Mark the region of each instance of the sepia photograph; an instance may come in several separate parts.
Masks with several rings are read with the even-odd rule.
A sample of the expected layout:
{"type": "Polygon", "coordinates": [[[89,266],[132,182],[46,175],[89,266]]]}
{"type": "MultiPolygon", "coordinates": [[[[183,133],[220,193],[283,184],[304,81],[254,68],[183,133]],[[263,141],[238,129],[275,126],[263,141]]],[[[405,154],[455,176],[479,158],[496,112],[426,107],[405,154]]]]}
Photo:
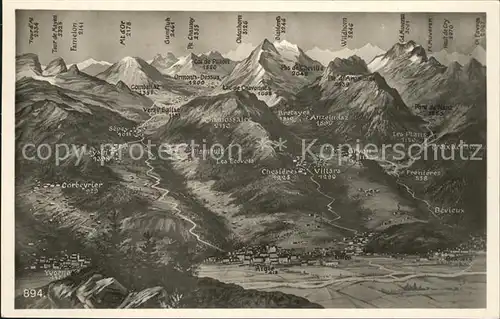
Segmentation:
{"type": "Polygon", "coordinates": [[[499,190],[498,186],[499,52],[498,1],[428,2],[424,1],[350,2],[319,1],[181,2],[17,2],[4,3],[2,123],[2,273],[2,316],[53,316],[242,317],[333,317],[414,316],[487,318],[498,316],[499,190]]]}

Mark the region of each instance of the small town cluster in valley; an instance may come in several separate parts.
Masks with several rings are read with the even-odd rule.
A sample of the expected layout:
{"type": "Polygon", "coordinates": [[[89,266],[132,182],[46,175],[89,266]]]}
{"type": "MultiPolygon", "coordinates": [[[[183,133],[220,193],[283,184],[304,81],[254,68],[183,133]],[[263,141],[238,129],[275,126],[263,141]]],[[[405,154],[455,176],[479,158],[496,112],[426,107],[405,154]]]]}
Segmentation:
{"type": "Polygon", "coordinates": [[[288,249],[279,247],[275,245],[261,245],[259,246],[252,246],[225,253],[218,256],[212,256],[206,259],[206,263],[236,264],[254,266],[261,268],[258,266],[291,265],[318,265],[337,266],[340,259],[348,260],[352,257],[344,252],[318,248],[311,251],[307,251],[298,249],[288,249]]]}
{"type": "Polygon", "coordinates": [[[287,266],[299,265],[306,266],[308,265],[337,267],[340,260],[350,260],[354,256],[363,254],[363,247],[373,235],[373,233],[360,233],[352,237],[347,237],[337,243],[337,245],[330,247],[317,247],[313,249],[297,248],[285,248],[274,245],[258,245],[246,247],[207,258],[206,263],[236,264],[257,266],[260,265],[289,265],[287,266]]]}
{"type": "Polygon", "coordinates": [[[36,271],[37,270],[70,270],[81,269],[90,266],[91,260],[77,253],[68,254],[68,252],[63,252],[60,256],[56,257],[52,256],[40,256],[35,253],[31,254],[34,259],[32,264],[25,267],[26,270],[36,271]]]}
{"type": "Polygon", "coordinates": [[[473,260],[475,255],[481,252],[486,253],[486,236],[475,236],[471,235],[468,241],[464,242],[453,248],[444,249],[440,249],[429,251],[427,255],[429,260],[436,261],[441,264],[466,264],[473,260]]]}
{"type": "Polygon", "coordinates": [[[471,236],[467,242],[452,248],[431,250],[417,255],[413,254],[385,253],[370,252],[364,247],[375,234],[371,232],[357,233],[351,237],[345,237],[330,247],[317,247],[312,249],[300,248],[285,248],[274,245],[257,245],[245,247],[211,256],[205,260],[205,264],[218,264],[248,266],[254,267],[258,270],[275,271],[276,268],[290,266],[317,266],[336,267],[340,266],[342,261],[347,261],[357,257],[380,257],[400,259],[416,262],[427,262],[443,264],[458,264],[469,263],[477,253],[486,251],[486,239],[481,236],[471,236]]]}

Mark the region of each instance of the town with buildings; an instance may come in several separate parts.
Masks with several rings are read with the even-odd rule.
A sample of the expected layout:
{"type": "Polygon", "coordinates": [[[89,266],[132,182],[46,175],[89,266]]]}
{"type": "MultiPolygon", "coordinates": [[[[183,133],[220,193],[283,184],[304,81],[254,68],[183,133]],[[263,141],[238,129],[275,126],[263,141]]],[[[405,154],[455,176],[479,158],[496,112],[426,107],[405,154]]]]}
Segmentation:
{"type": "Polygon", "coordinates": [[[383,257],[399,259],[405,259],[416,262],[429,262],[441,264],[461,264],[470,262],[478,252],[486,250],[486,242],[483,236],[471,236],[468,241],[453,248],[432,250],[418,255],[414,255],[393,253],[383,253],[367,252],[365,246],[375,234],[370,232],[358,233],[351,237],[346,237],[336,243],[330,247],[317,247],[312,249],[300,248],[285,248],[274,245],[255,245],[242,248],[207,258],[204,263],[211,264],[216,264],[235,265],[255,267],[255,269],[273,273],[280,267],[295,266],[319,266],[336,267],[340,266],[342,261],[350,260],[354,257],[383,257]]]}
{"type": "Polygon", "coordinates": [[[375,234],[371,233],[359,233],[352,237],[345,238],[332,247],[317,247],[312,249],[298,248],[285,248],[274,245],[256,245],[238,249],[221,255],[208,257],[205,263],[235,264],[252,266],[259,270],[266,270],[275,271],[276,266],[321,266],[338,267],[340,260],[350,260],[354,256],[363,254],[363,248],[369,240],[375,234]]]}
{"type": "Polygon", "coordinates": [[[40,256],[34,256],[35,258],[31,265],[25,267],[26,270],[36,271],[43,270],[75,270],[84,268],[90,266],[91,260],[77,253],[68,254],[67,252],[63,252],[60,256],[56,257],[40,256]]]}
{"type": "Polygon", "coordinates": [[[308,251],[297,249],[282,248],[274,245],[262,245],[260,246],[251,246],[246,248],[235,250],[219,256],[214,256],[207,258],[206,263],[235,264],[253,266],[256,270],[271,271],[275,271],[275,266],[280,265],[286,266],[301,265],[305,266],[310,265],[320,265],[337,266],[339,259],[349,259],[350,256],[341,252],[337,255],[332,250],[322,249],[316,249],[308,251]]]}

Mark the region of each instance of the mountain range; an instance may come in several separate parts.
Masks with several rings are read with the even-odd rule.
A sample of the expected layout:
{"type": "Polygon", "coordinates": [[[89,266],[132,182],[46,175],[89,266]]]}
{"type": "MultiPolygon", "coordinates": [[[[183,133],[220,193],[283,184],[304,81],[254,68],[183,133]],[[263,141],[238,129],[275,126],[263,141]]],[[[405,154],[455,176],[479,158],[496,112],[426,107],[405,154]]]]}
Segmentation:
{"type": "Polygon", "coordinates": [[[369,63],[368,67],[371,72],[379,72],[385,79],[389,85],[397,90],[407,105],[411,108],[420,103],[445,104],[453,105],[462,103],[469,104],[476,104],[481,102],[485,87],[485,68],[476,59],[471,59],[463,68],[457,63],[453,63],[447,67],[438,62],[434,57],[428,57],[423,47],[412,41],[403,44],[397,43],[384,54],[376,57],[369,63]]]}
{"type": "Polygon", "coordinates": [[[193,90],[183,81],[175,80],[171,77],[161,73],[155,68],[139,57],[126,57],[112,65],[107,69],[95,76],[100,79],[102,79],[110,83],[115,84],[121,81],[122,82],[132,89],[137,88],[153,89],[158,94],[176,96],[187,96],[193,94],[193,90]]]}
{"type": "Polygon", "coordinates": [[[64,60],[61,58],[57,58],[53,60],[45,67],[43,71],[43,75],[46,76],[50,76],[58,74],[67,71],[67,67],[64,60]]]}
{"type": "Polygon", "coordinates": [[[159,59],[153,60],[152,65],[157,67],[163,73],[171,76],[178,75],[195,75],[208,74],[223,77],[227,76],[233,69],[235,65],[235,62],[222,56],[218,51],[210,51],[206,53],[198,55],[191,53],[184,57],[177,59],[174,55],[170,53],[160,61],[159,59]]]}
{"type": "Polygon", "coordinates": [[[32,77],[41,76],[42,72],[42,67],[40,63],[37,55],[32,53],[29,53],[16,56],[16,80],[25,77],[32,77]]]}
{"type": "Polygon", "coordinates": [[[322,75],[311,84],[303,88],[297,95],[297,99],[292,109],[300,112],[306,110],[317,120],[306,122],[297,126],[309,132],[311,136],[322,136],[327,140],[336,138],[338,143],[358,140],[363,142],[386,143],[392,140],[393,132],[413,132],[418,133],[423,131],[422,127],[423,121],[420,117],[414,115],[412,111],[402,99],[397,90],[389,86],[384,78],[377,72],[371,72],[364,60],[357,56],[352,56],[346,59],[336,58],[330,62],[322,75]]]}
{"type": "Polygon", "coordinates": [[[67,89],[66,95],[71,96],[85,102],[89,102],[120,113],[126,117],[135,120],[144,120],[148,115],[141,109],[151,106],[153,103],[150,99],[131,90],[126,84],[121,81],[113,84],[87,74],[79,70],[77,65],[73,65],[67,70],[63,59],[56,59],[47,66],[52,71],[44,73],[52,75],[40,76],[41,69],[37,67],[38,57],[33,54],[16,57],[16,62],[17,74],[18,78],[25,77],[44,82],[60,88],[67,89]]]}
{"type": "Polygon", "coordinates": [[[437,52],[429,54],[429,55],[434,57],[442,64],[446,66],[454,62],[457,62],[462,65],[466,64],[473,58],[479,62],[483,65],[486,65],[486,53],[485,49],[481,46],[476,46],[472,52],[468,54],[462,54],[457,52],[453,52],[449,53],[447,50],[443,49],[437,52]]]}
{"type": "Polygon", "coordinates": [[[356,49],[352,49],[346,48],[338,51],[324,50],[317,47],[312,48],[306,52],[309,56],[319,61],[325,65],[328,65],[328,63],[336,58],[347,58],[355,55],[359,57],[367,63],[369,63],[374,57],[386,52],[378,47],[369,43],[364,46],[360,48],[356,49]]]}
{"type": "Polygon", "coordinates": [[[259,46],[257,46],[247,58],[237,64],[232,72],[223,80],[222,85],[230,89],[246,86],[255,88],[254,90],[259,98],[266,102],[270,107],[288,99],[292,99],[293,92],[308,84],[322,73],[324,68],[319,62],[312,59],[308,56],[297,46],[285,41],[278,42],[274,44],[265,39],[259,46]]]}
{"type": "MultiPolygon", "coordinates": [[[[266,39],[244,56],[231,60],[215,51],[178,57],[171,53],[159,54],[149,63],[138,57],[126,57],[112,64],[92,59],[68,65],[59,57],[42,67],[36,54],[30,53],[16,56],[16,168],[16,265],[25,270],[36,255],[66,250],[91,256],[93,268],[44,285],[44,298],[17,298],[16,303],[27,307],[82,306],[89,303],[107,307],[164,307],[169,296],[182,295],[185,307],[295,306],[318,307],[305,299],[280,293],[249,290],[194,276],[197,265],[211,255],[255,244],[304,249],[332,247],[354,235],[373,233],[365,247],[367,252],[426,254],[433,249],[453,247],[470,233],[486,229],[486,161],[432,159],[391,163],[395,166],[410,165],[395,175],[380,158],[371,160],[333,151],[333,145],[384,145],[402,142],[393,135],[418,134],[415,143],[432,153],[431,146],[423,142],[428,135],[438,145],[483,144],[480,156],[486,158],[486,68],[476,59],[444,65],[415,42],[397,43],[386,52],[369,44],[358,50],[312,56],[288,41],[271,42],[266,39]],[[58,166],[51,161],[29,160],[22,153],[25,144],[77,145],[58,166]],[[160,146],[189,145],[171,157],[132,158],[132,144],[151,142],[151,154],[160,146]],[[81,189],[37,186],[42,184],[94,181],[103,185],[93,194],[81,189]],[[183,79],[183,75],[220,77],[216,88],[200,88],[183,79]],[[300,158],[310,140],[318,140],[311,152],[322,151],[330,144],[333,156],[327,159],[300,158]],[[99,149],[106,144],[119,145],[129,151],[102,164],[99,149]],[[434,217],[430,209],[440,206],[461,208],[465,212],[457,217],[434,217]],[[441,173],[423,181],[404,174],[409,170],[441,173]],[[175,110],[175,114],[149,115],[145,109],[175,110]],[[301,114],[301,121],[285,125],[284,117],[301,114]],[[421,110],[445,107],[439,118],[421,110]],[[81,165],[74,164],[84,145],[95,151],[82,153],[81,165]],[[153,95],[139,93],[139,87],[154,87],[153,95]],[[98,298],[69,298],[92,291],[98,298]]],[[[251,47],[241,44],[241,52],[251,47]]]]}
{"type": "Polygon", "coordinates": [[[163,83],[166,79],[158,70],[139,57],[132,57],[125,57],[112,65],[104,71],[99,74],[95,77],[105,80],[110,83],[115,84],[120,81],[124,82],[127,86],[136,85],[154,86],[154,84],[163,83]]]}
{"type": "MultiPolygon", "coordinates": [[[[138,57],[125,57],[95,76],[86,73],[75,64],[68,67],[61,57],[51,61],[43,70],[35,53],[16,56],[17,83],[16,110],[17,139],[74,143],[125,142],[106,130],[108,123],[132,128],[150,117],[143,109],[153,106],[153,98],[135,92],[137,86],[158,87],[161,92],[189,98],[185,103],[179,103],[178,117],[158,117],[159,125],[146,136],[156,142],[174,144],[191,140],[227,146],[237,144],[243,148],[244,163],[225,163],[212,159],[189,158],[166,161],[152,160],[150,164],[136,163],[135,172],[120,166],[110,173],[88,164],[84,176],[102,176],[145,190],[142,196],[151,197],[158,191],[145,186],[152,166],[164,189],[170,189],[169,200],[199,226],[196,231],[205,239],[225,247],[233,242],[258,243],[262,240],[286,244],[298,237],[312,243],[324,243],[354,231],[379,230],[393,220],[392,209],[402,202],[412,217],[421,219],[429,215],[419,202],[398,185],[396,178],[385,173],[376,161],[357,163],[357,168],[339,166],[346,176],[339,174],[333,183],[315,181],[303,170],[290,180],[282,180],[262,170],[299,170],[289,155],[300,152],[300,126],[284,126],[278,111],[308,112],[304,127],[323,141],[387,143],[396,132],[426,133],[428,124],[415,106],[420,104],[453,106],[431,129],[442,141],[449,143],[463,139],[478,143],[485,139],[484,121],[486,70],[475,58],[464,65],[454,62],[446,67],[413,41],[397,44],[368,63],[360,56],[335,57],[324,66],[295,45],[285,41],[272,43],[265,39],[243,60],[222,65],[215,70],[203,68],[204,61],[225,60],[220,53],[214,52],[177,58],[173,54],[157,55],[150,64],[138,57]],[[220,74],[221,85],[213,91],[197,91],[175,76],[191,74],[220,74]],[[383,200],[378,201],[352,196],[360,187],[382,188],[383,200]],[[262,146],[262,141],[275,141],[281,138],[287,140],[286,152],[262,146]],[[137,177],[137,185],[126,178],[122,170],[137,177]],[[314,117],[325,118],[329,125],[320,125],[314,117]],[[312,217],[319,211],[323,218],[319,222],[312,217]],[[330,221],[342,217],[336,225],[330,221]]],[[[478,197],[476,192],[465,184],[475,185],[472,172],[485,163],[472,168],[462,163],[442,170],[447,174],[426,184],[429,193],[448,204],[455,198],[478,197]]],[[[173,232],[182,231],[185,239],[192,238],[183,223],[168,204],[161,202],[148,214],[139,214],[126,223],[136,230],[167,229],[173,232]],[[170,214],[162,213],[167,206],[170,214]]],[[[119,198],[117,188],[105,196],[119,198]]],[[[80,66],[92,67],[97,62],[88,60],[80,66]]],[[[415,167],[434,168],[418,161],[415,167]]],[[[335,163],[326,163],[328,169],[335,163]]]]}
{"type": "MultiPolygon", "coordinates": [[[[180,116],[172,119],[159,128],[151,137],[155,142],[173,145],[189,140],[202,141],[208,145],[224,144],[224,150],[219,159],[199,153],[201,146],[193,153],[199,155],[171,159],[171,164],[177,174],[182,176],[188,191],[218,215],[232,234],[231,241],[245,243],[256,243],[264,241],[274,242],[284,245],[290,245],[290,241],[300,238],[309,242],[326,242],[348,232],[331,225],[327,222],[337,216],[325,208],[330,200],[316,190],[318,185],[313,182],[304,169],[297,167],[290,157],[264,142],[271,142],[281,139],[286,140],[286,151],[292,153],[300,153],[300,143],[265,103],[257,98],[253,93],[234,91],[212,96],[194,98],[180,109],[180,116]],[[313,221],[312,216],[318,212],[324,214],[324,220],[313,221]],[[265,171],[289,171],[283,176],[265,173],[265,171]],[[230,153],[231,145],[240,145],[241,153],[234,150],[230,153]],[[221,119],[236,119],[221,126],[221,119]],[[311,230],[311,221],[315,226],[311,230]]],[[[344,193],[342,178],[338,177],[336,183],[325,187],[338,195],[344,193]]],[[[177,188],[173,182],[169,182],[159,171],[168,188],[177,188]]],[[[338,207],[340,211],[359,208],[354,204],[348,207],[338,207]]],[[[197,220],[203,217],[196,214],[192,218],[197,220]]],[[[366,225],[362,223],[356,226],[363,229],[366,225]]],[[[348,222],[355,223],[354,218],[350,217],[348,222]]],[[[159,167],[160,161],[152,164],[159,167]]]]}
{"type": "Polygon", "coordinates": [[[179,61],[179,59],[175,57],[174,53],[169,52],[164,56],[160,55],[162,54],[157,54],[150,63],[150,64],[161,72],[164,73],[173,65],[179,61]]]}
{"type": "Polygon", "coordinates": [[[73,65],[77,65],[78,69],[85,73],[89,75],[94,76],[102,72],[112,65],[113,64],[106,61],[98,61],[92,58],[88,59],[83,61],[75,64],[68,64],[67,67],[69,68],[73,65]]]}

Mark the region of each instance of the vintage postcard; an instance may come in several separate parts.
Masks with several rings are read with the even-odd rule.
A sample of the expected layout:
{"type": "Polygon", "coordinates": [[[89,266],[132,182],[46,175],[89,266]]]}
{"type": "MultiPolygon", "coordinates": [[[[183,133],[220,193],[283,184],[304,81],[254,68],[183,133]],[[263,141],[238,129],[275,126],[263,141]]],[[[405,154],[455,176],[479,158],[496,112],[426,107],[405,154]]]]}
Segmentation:
{"type": "Polygon", "coordinates": [[[117,3],[33,2],[8,3],[5,11],[3,92],[2,223],[3,276],[11,279],[2,285],[2,314],[16,316],[129,316],[194,317],[245,316],[330,317],[411,316],[496,317],[498,309],[498,257],[498,3],[490,2],[348,2],[268,2],[117,3]]]}

